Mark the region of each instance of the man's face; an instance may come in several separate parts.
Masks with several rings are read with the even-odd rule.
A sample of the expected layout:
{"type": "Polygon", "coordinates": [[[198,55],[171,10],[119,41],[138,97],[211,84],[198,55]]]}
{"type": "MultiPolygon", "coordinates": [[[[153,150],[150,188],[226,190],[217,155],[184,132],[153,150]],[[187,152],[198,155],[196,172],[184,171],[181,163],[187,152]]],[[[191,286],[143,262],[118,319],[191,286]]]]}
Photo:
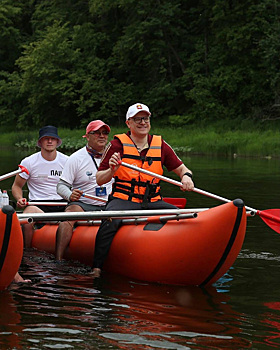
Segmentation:
{"type": "Polygon", "coordinates": [[[132,135],[133,134],[139,136],[143,136],[148,134],[150,130],[151,127],[150,122],[150,118],[148,114],[144,111],[140,111],[142,112],[137,113],[134,117],[127,120],[126,123],[130,130],[132,135]]]}
{"type": "Polygon", "coordinates": [[[103,150],[108,141],[108,137],[109,133],[105,127],[104,126],[99,129],[98,130],[89,132],[86,136],[88,143],[89,146],[94,149],[98,151],[103,150]]]}
{"type": "Polygon", "coordinates": [[[53,152],[57,147],[59,139],[53,137],[45,136],[40,140],[41,148],[42,149],[48,152],[53,152]]]}

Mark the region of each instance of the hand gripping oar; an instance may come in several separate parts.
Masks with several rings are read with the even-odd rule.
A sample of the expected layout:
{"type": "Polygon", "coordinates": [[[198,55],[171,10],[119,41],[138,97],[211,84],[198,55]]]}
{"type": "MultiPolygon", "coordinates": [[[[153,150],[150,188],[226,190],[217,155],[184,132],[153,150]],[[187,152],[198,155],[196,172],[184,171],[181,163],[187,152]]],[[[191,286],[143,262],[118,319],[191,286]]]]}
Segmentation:
{"type": "MultiPolygon", "coordinates": [[[[245,205],[245,209],[252,212],[256,215],[260,216],[263,221],[276,232],[280,234],[280,209],[276,209],[262,210],[262,211],[246,206],[245,205]]],[[[159,179],[177,186],[182,187],[182,183],[180,182],[166,177],[149,171],[127,163],[120,161],[119,164],[129,168],[143,173],[159,179]]],[[[231,200],[225,198],[211,193],[194,187],[193,191],[224,202],[231,202],[231,200]]]]}
{"type": "Polygon", "coordinates": [[[29,172],[24,166],[20,165],[19,164],[19,169],[15,171],[5,174],[1,176],[0,177],[0,181],[4,180],[11,177],[23,172],[27,173],[28,175],[29,173],[29,172]]]}

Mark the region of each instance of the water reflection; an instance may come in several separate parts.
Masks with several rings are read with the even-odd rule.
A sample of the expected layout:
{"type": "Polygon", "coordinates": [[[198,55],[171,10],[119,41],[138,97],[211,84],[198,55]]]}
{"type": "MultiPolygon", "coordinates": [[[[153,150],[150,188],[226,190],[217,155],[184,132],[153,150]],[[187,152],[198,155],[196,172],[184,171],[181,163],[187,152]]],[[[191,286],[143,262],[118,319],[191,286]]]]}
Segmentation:
{"type": "Polygon", "coordinates": [[[6,290],[1,292],[0,293],[0,306],[1,304],[0,313],[0,339],[1,349],[9,348],[14,349],[20,349],[19,335],[22,331],[23,327],[21,325],[21,318],[20,314],[17,309],[17,303],[14,298],[12,293],[6,290]]]}
{"type": "MultiPolygon", "coordinates": [[[[181,287],[143,283],[116,276],[105,274],[102,279],[94,281],[87,274],[88,268],[74,262],[67,262],[57,265],[52,257],[42,252],[30,251],[24,259],[23,267],[24,275],[33,279],[33,285],[15,286],[5,293],[12,298],[5,313],[22,317],[14,318],[14,322],[21,331],[15,332],[18,346],[35,345],[39,348],[46,347],[64,348],[68,347],[83,348],[87,344],[94,347],[106,343],[116,348],[133,349],[138,349],[148,345],[152,348],[173,349],[184,349],[205,347],[209,349],[218,347],[223,349],[230,340],[231,349],[249,348],[249,342],[240,337],[240,322],[241,314],[233,310],[229,304],[230,298],[228,294],[217,291],[214,287],[203,289],[196,287],[181,287]]],[[[0,339],[0,345],[4,344],[0,339]]]]}
{"type": "Polygon", "coordinates": [[[270,335],[265,337],[265,342],[269,344],[278,348],[279,348],[280,344],[280,301],[276,301],[278,302],[272,302],[264,303],[264,307],[265,305],[269,310],[264,313],[263,318],[263,322],[270,327],[270,335]]]}
{"type": "Polygon", "coordinates": [[[237,348],[242,344],[243,348],[247,347],[245,342],[237,337],[240,330],[238,324],[240,315],[231,309],[228,303],[230,297],[224,293],[220,293],[213,287],[205,289],[197,287],[190,287],[162,286],[131,281],[113,276],[108,276],[102,282],[102,287],[109,291],[111,296],[114,296],[119,304],[126,306],[119,317],[119,323],[113,326],[114,332],[102,333],[103,337],[117,341],[123,341],[131,346],[135,344],[154,346],[161,346],[165,348],[183,348],[184,344],[204,346],[208,348],[225,345],[230,340],[232,349],[237,348]]]}

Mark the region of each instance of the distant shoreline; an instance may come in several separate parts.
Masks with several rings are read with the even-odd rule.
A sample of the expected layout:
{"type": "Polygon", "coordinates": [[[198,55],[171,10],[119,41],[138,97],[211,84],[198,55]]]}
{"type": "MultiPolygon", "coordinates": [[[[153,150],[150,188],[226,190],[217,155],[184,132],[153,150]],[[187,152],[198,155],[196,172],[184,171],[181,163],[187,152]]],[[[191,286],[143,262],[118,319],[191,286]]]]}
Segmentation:
{"type": "MultiPolygon", "coordinates": [[[[163,127],[157,128],[152,126],[152,134],[160,134],[174,149],[178,154],[227,156],[235,158],[238,157],[245,157],[280,158],[280,132],[278,129],[272,130],[240,130],[232,131],[230,130],[216,129],[210,126],[208,128],[184,127],[174,128],[176,127],[163,127]]],[[[38,135],[38,131],[30,131],[28,132],[20,132],[0,133],[0,149],[7,149],[14,147],[34,152],[39,149],[36,146],[38,135]]],[[[63,152],[71,153],[85,145],[85,139],[81,137],[84,133],[84,129],[74,130],[59,128],[59,135],[63,142],[59,149],[63,152]]],[[[113,135],[127,131],[124,125],[123,129],[113,127],[109,136],[109,140],[113,139],[113,135]]]]}

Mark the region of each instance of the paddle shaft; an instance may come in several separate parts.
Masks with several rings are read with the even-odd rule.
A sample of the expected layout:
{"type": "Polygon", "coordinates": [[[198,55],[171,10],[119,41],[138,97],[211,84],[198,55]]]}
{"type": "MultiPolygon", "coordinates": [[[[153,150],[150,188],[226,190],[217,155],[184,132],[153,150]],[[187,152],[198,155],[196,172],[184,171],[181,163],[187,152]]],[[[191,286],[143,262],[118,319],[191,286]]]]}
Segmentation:
{"type": "MultiPolygon", "coordinates": [[[[36,206],[40,205],[49,206],[65,206],[69,204],[68,202],[43,202],[37,201],[39,202],[33,201],[35,202],[27,202],[26,205],[28,206],[32,206],[32,205],[36,206]]],[[[91,195],[84,193],[81,195],[86,198],[93,199],[99,201],[103,203],[107,203],[107,200],[96,196],[91,195]]]]}
{"type": "Polygon", "coordinates": [[[27,172],[25,173],[29,174],[28,170],[24,167],[20,165],[19,164],[19,169],[3,175],[1,176],[0,177],[0,181],[1,181],[16,175],[22,172],[27,172]]]}
{"type": "Polygon", "coordinates": [[[68,205],[68,202],[43,202],[37,201],[39,202],[33,201],[35,202],[26,202],[26,206],[37,206],[41,205],[48,206],[64,206],[68,205]]]}
{"type": "MultiPolygon", "coordinates": [[[[122,161],[119,163],[124,166],[143,173],[154,177],[177,186],[182,187],[182,183],[180,182],[166,177],[149,171],[127,163],[126,163],[122,161]]],[[[211,193],[194,187],[193,191],[221,201],[226,202],[231,202],[231,200],[225,198],[211,193]]],[[[249,211],[253,212],[255,214],[266,217],[267,218],[273,220],[280,221],[277,217],[274,216],[255,209],[248,206],[245,206],[246,210],[249,211]]]]}
{"type": "Polygon", "coordinates": [[[103,198],[96,196],[84,193],[81,195],[86,198],[92,199],[105,203],[107,203],[107,200],[103,198]]]}

